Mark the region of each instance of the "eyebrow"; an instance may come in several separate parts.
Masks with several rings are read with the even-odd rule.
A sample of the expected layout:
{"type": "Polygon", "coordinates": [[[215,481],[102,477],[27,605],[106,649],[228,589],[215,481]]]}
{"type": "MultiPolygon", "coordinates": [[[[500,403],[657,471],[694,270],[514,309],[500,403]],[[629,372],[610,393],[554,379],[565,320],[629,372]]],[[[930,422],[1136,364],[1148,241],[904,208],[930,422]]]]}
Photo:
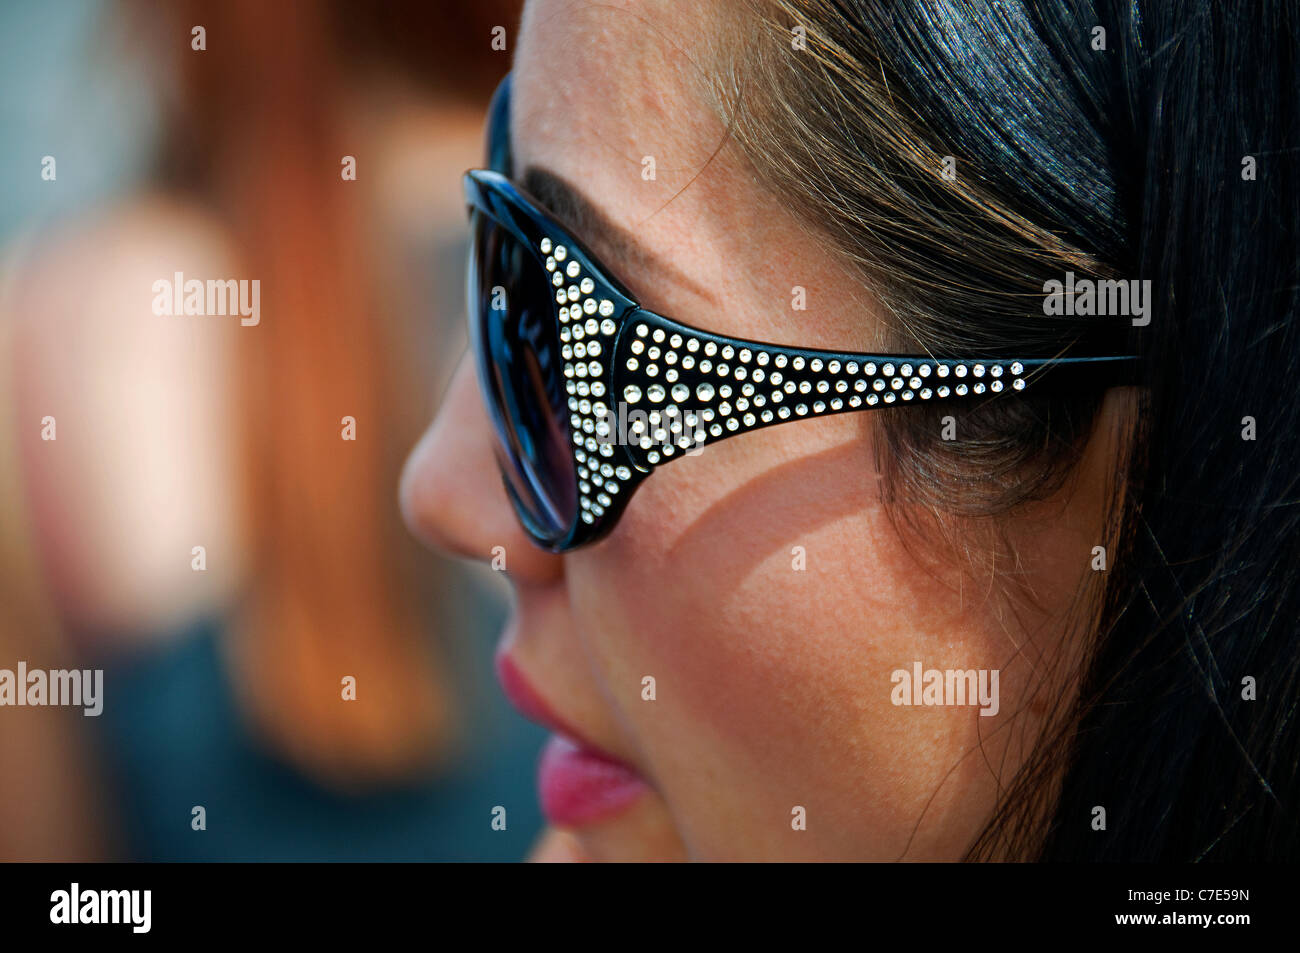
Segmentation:
{"type": "Polygon", "coordinates": [[[690,290],[699,297],[711,302],[716,300],[712,292],[681,272],[678,268],[650,250],[631,232],[614,222],[589,198],[577,187],[549,169],[531,164],[524,171],[519,181],[521,187],[574,236],[597,251],[602,261],[614,262],[614,277],[629,284],[634,291],[648,290],[653,286],[648,277],[656,274],[690,290]]]}

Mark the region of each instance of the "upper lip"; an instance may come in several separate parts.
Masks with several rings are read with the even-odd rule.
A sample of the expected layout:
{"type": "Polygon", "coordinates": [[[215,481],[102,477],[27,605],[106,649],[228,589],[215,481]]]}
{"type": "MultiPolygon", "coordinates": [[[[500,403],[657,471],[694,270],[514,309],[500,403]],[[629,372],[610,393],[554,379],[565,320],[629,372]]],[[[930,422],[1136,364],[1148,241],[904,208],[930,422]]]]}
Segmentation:
{"type": "Polygon", "coordinates": [[[549,704],[530,682],[508,651],[499,651],[495,658],[496,673],[504,694],[513,706],[526,718],[568,738],[575,743],[602,756],[636,770],[633,766],[590,740],[555,713],[549,704]]]}

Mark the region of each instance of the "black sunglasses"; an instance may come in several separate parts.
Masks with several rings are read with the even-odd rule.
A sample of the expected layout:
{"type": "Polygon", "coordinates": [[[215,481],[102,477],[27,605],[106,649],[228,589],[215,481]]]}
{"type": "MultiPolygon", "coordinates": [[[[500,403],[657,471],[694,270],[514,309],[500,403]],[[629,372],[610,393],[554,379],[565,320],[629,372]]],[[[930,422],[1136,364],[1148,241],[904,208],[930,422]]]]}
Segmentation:
{"type": "Polygon", "coordinates": [[[512,162],[508,129],[511,79],[508,75],[493,98],[488,123],[489,170],[470,170],[463,179],[473,236],[467,283],[470,335],[485,401],[494,424],[505,485],[522,525],[537,544],[558,553],[592,542],[611,531],[636,488],[656,467],[726,438],[787,421],[874,408],[980,398],[1044,387],[1099,387],[1123,382],[1137,360],[1132,356],[959,360],[915,356],[843,353],[769,345],[705,332],[643,309],[603,265],[510,179],[512,162]]]}

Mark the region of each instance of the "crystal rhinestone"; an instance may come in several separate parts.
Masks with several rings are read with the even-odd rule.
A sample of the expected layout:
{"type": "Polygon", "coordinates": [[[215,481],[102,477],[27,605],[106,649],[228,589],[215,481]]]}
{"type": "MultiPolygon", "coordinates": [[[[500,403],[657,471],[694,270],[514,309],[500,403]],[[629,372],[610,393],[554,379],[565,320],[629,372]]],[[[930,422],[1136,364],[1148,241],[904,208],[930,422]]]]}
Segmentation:
{"type": "Polygon", "coordinates": [[[550,238],[543,238],[541,241],[539,246],[541,251],[545,254],[549,254],[553,248],[550,238]]]}
{"type": "Polygon", "coordinates": [[[554,256],[557,261],[564,261],[567,256],[567,250],[564,245],[559,245],[554,248],[554,256]]]}
{"type": "MultiPolygon", "coordinates": [[[[579,284],[580,290],[583,294],[590,294],[594,289],[594,281],[589,277],[584,277],[579,284]]],[[[593,311],[595,307],[595,302],[593,302],[593,311]]]]}
{"type": "Polygon", "coordinates": [[[750,361],[752,356],[752,352],[748,348],[740,350],[739,355],[740,362],[746,363],[750,361]]]}
{"type": "Polygon", "coordinates": [[[649,400],[656,403],[661,402],[665,399],[666,393],[664,387],[658,384],[651,384],[647,390],[647,396],[649,400]]]}
{"type": "Polygon", "coordinates": [[[607,299],[602,299],[599,303],[598,308],[600,315],[607,317],[613,314],[614,308],[613,303],[607,299]]]}
{"type": "Polygon", "coordinates": [[[627,385],[624,390],[623,395],[626,402],[631,403],[635,403],[640,401],[642,395],[639,387],[635,385],[627,385]]]}
{"type": "Polygon", "coordinates": [[[694,353],[698,351],[700,345],[698,339],[691,338],[686,341],[687,350],[692,353],[694,353]]]}
{"type": "Polygon", "coordinates": [[[1021,378],[1017,378],[1012,385],[1015,390],[1020,391],[1025,388],[1025,381],[1021,378]]]}
{"type": "Polygon", "coordinates": [[[1010,367],[1010,370],[1013,375],[1021,375],[1024,369],[1022,362],[1017,361],[1012,363],[1010,367]]]}
{"type": "Polygon", "coordinates": [[[673,334],[669,341],[669,346],[675,349],[682,347],[682,338],[680,334],[673,334]]]}
{"type": "Polygon", "coordinates": [[[714,389],[713,385],[707,382],[701,382],[696,389],[696,393],[699,400],[704,401],[711,401],[714,396],[714,389]]]}
{"type": "Polygon", "coordinates": [[[715,342],[710,341],[705,343],[704,349],[706,356],[713,357],[717,352],[717,346],[715,342]]]}
{"type": "Polygon", "coordinates": [[[631,477],[630,469],[625,466],[617,466],[614,471],[618,479],[626,481],[631,477]]]}
{"type": "Polygon", "coordinates": [[[965,365],[957,365],[955,368],[955,373],[957,377],[965,377],[967,373],[967,369],[965,365]]]}
{"type": "Polygon", "coordinates": [[[880,370],[882,374],[887,377],[892,377],[894,374],[894,367],[892,363],[885,363],[880,370]]]}
{"type": "Polygon", "coordinates": [[[814,358],[809,365],[810,369],[815,372],[820,372],[823,367],[823,362],[819,359],[814,358]]]}
{"type": "Polygon", "coordinates": [[[792,359],[791,366],[796,370],[800,370],[804,368],[805,362],[801,356],[797,356],[792,359]]]}
{"type": "Polygon", "coordinates": [[[546,260],[545,266],[547,271],[553,272],[557,269],[557,264],[553,256],[549,256],[546,260]]]}
{"type": "Polygon", "coordinates": [[[602,334],[609,336],[613,335],[616,330],[616,324],[610,319],[607,318],[601,322],[600,329],[602,334]]]}
{"type": "Polygon", "coordinates": [[[580,271],[580,267],[577,261],[571,260],[566,267],[566,274],[571,278],[576,278],[580,271]]]}
{"type": "Polygon", "coordinates": [[[672,391],[672,396],[675,401],[685,401],[689,396],[690,392],[688,387],[685,384],[679,383],[673,386],[672,391]]]}
{"type": "Polygon", "coordinates": [[[722,358],[729,360],[734,356],[734,349],[729,345],[725,345],[722,350],[722,358]]]}
{"type": "Polygon", "coordinates": [[[652,336],[654,341],[661,344],[664,340],[666,335],[663,329],[655,329],[652,336]]]}
{"type": "Polygon", "coordinates": [[[638,324],[634,332],[640,337],[645,337],[649,330],[647,325],[643,324],[638,324]]]}

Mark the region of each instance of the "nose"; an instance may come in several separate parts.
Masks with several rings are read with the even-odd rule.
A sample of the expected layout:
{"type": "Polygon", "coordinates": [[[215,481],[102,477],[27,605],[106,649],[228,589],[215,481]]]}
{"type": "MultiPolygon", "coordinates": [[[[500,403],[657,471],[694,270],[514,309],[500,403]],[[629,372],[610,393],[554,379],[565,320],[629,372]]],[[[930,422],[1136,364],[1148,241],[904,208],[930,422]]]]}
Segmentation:
{"type": "Polygon", "coordinates": [[[399,495],[403,517],[410,530],[427,544],[453,555],[488,561],[504,555],[505,571],[517,582],[538,584],[555,580],[562,573],[562,559],[535,546],[521,528],[505,490],[494,453],[495,436],[478,388],[472,359],[468,355],[460,361],[437,417],[410,454],[402,474],[399,495]]]}

